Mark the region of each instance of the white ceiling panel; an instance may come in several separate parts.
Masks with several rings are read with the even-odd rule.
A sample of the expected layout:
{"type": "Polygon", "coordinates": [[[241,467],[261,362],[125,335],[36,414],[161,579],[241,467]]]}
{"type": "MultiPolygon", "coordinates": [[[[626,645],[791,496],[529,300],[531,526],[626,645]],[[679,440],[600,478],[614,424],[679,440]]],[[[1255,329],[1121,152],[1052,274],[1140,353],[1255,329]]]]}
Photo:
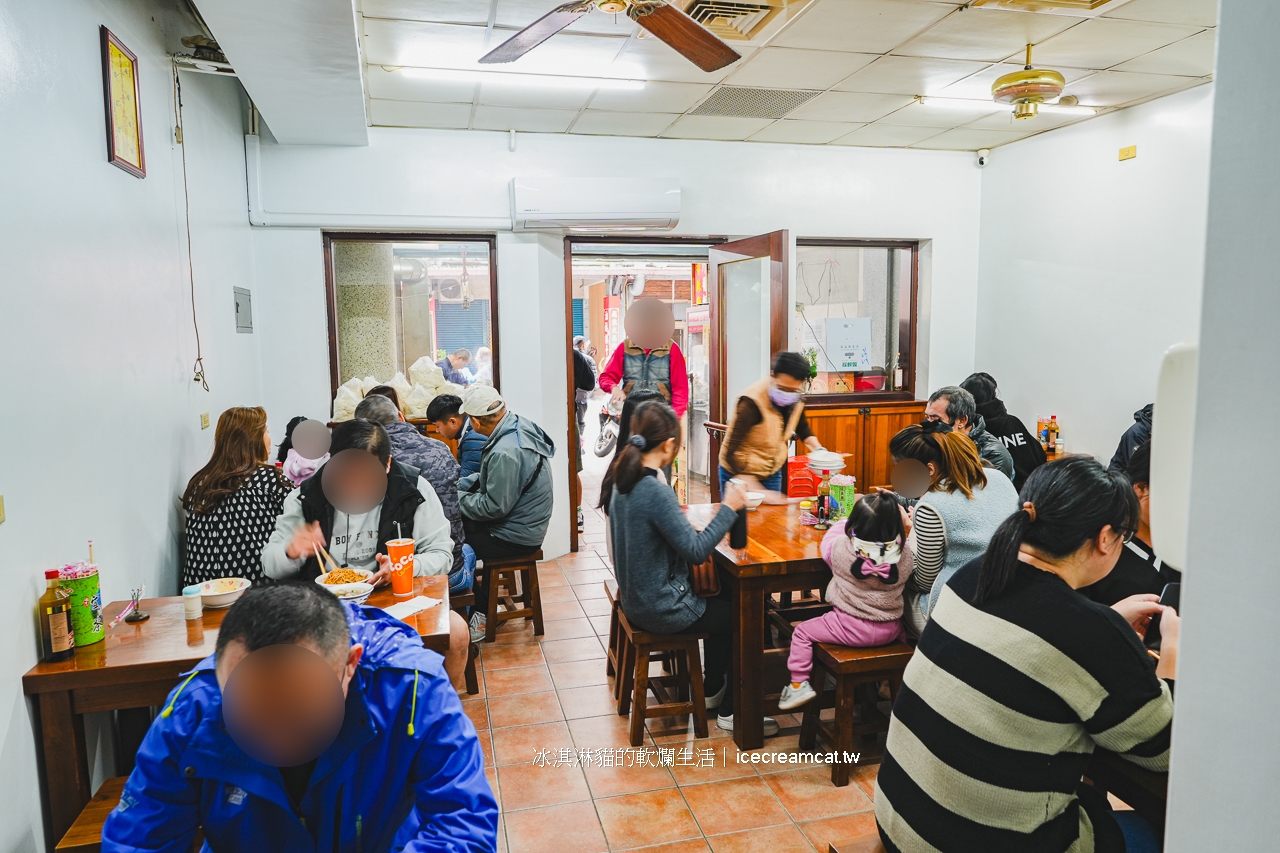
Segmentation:
{"type": "Polygon", "coordinates": [[[367,66],[366,76],[370,98],[445,103],[471,103],[475,94],[476,84],[471,83],[436,81],[413,78],[400,70],[388,71],[379,66],[367,66]]]}
{"type": "Polygon", "coordinates": [[[992,148],[1026,136],[1035,131],[1017,133],[995,130],[988,130],[965,128],[960,128],[946,131],[912,146],[918,148],[974,151],[985,148],[992,148]]]}
{"type": "Polygon", "coordinates": [[[1197,28],[1100,18],[1096,18],[1085,22],[1035,47],[1034,60],[1037,67],[1053,68],[1059,65],[1076,68],[1105,69],[1196,34],[1197,28]]]}
{"type": "Polygon", "coordinates": [[[947,128],[892,126],[878,123],[866,126],[848,135],[835,140],[833,144],[872,147],[906,147],[942,133],[947,128]]]}
{"type": "Polygon", "coordinates": [[[472,109],[471,104],[442,104],[370,99],[370,119],[374,125],[385,126],[440,128],[468,128],[472,109]]]}
{"type": "MultiPolygon", "coordinates": [[[[943,97],[990,100],[992,84],[1000,77],[1022,69],[1023,65],[1009,63],[989,67],[978,73],[934,93],[943,97]]],[[[1057,67],[1056,70],[1063,74],[1069,88],[1072,82],[1094,73],[1086,70],[1057,67]]]]}
{"type": "Polygon", "coordinates": [[[768,47],[758,51],[726,81],[731,85],[794,89],[814,89],[825,90],[871,63],[877,56],[867,54],[774,47],[768,47]]]}
{"type": "Polygon", "coordinates": [[[1208,27],[1216,26],[1218,10],[1218,0],[1129,0],[1131,1],[1111,11],[1105,12],[1103,16],[1124,19],[1208,27]]]}
{"type": "Polygon", "coordinates": [[[677,114],[630,112],[615,112],[588,110],[581,114],[571,129],[572,133],[608,135],[654,137],[658,135],[681,116],[677,114]]]}
{"type": "Polygon", "coordinates": [[[879,124],[898,126],[952,128],[967,124],[980,118],[998,113],[1010,109],[989,101],[985,103],[979,102],[960,104],[942,104],[927,101],[913,103],[883,118],[879,124]]]}
{"type": "Polygon", "coordinates": [[[647,82],[642,90],[598,90],[589,105],[593,109],[612,111],[663,112],[683,113],[693,108],[713,89],[712,85],[663,82],[647,82]]]}
{"type": "Polygon", "coordinates": [[[580,110],[586,105],[594,90],[589,88],[573,89],[535,87],[531,86],[489,83],[481,84],[479,103],[489,105],[523,107],[543,109],[565,109],[580,110]]]}
{"type": "Polygon", "coordinates": [[[780,46],[881,54],[891,50],[903,41],[956,11],[956,4],[932,2],[921,0],[818,0],[773,41],[780,46]]]}
{"type": "Polygon", "coordinates": [[[392,0],[360,0],[359,5],[362,14],[368,18],[381,18],[486,25],[490,10],[490,3],[473,0],[392,0]]]}
{"type": "Polygon", "coordinates": [[[1080,23],[1083,19],[1066,16],[971,8],[948,18],[921,35],[893,50],[893,54],[900,55],[998,62],[1023,49],[1028,42],[1037,44],[1052,36],[1080,23]]]}
{"type": "MultiPolygon", "coordinates": [[[[719,83],[735,72],[744,61],[739,60],[720,70],[708,73],[702,71],[667,45],[656,38],[646,37],[626,42],[626,48],[617,59],[609,76],[661,81],[697,83],[719,83]]],[[[736,42],[731,47],[745,58],[756,49],[736,42]]]]}
{"type": "Polygon", "coordinates": [[[1196,35],[1116,66],[1114,70],[1199,77],[1213,74],[1215,61],[1216,30],[1207,30],[1196,35]]]}
{"type": "Polygon", "coordinates": [[[575,110],[545,110],[483,105],[476,107],[472,127],[477,129],[500,130],[514,130],[528,132],[558,133],[566,131],[577,115],[575,110]]]}
{"type": "Polygon", "coordinates": [[[943,88],[985,68],[987,63],[979,62],[894,56],[890,55],[882,57],[834,87],[838,91],[915,95],[931,94],[943,88]]]}
{"type": "Polygon", "coordinates": [[[909,96],[838,92],[827,92],[806,103],[791,113],[788,118],[825,121],[872,122],[912,102],[913,98],[909,96]]]}
{"type": "Polygon", "coordinates": [[[750,137],[748,141],[784,143],[826,144],[865,125],[859,123],[784,120],[779,120],[750,137]]]}
{"type": "Polygon", "coordinates": [[[682,117],[663,133],[663,137],[678,138],[731,140],[743,140],[771,123],[770,119],[703,116],[687,115],[682,117]]]}
{"type": "MultiPolygon", "coordinates": [[[[504,40],[563,4],[564,0],[497,0],[496,26],[509,29],[505,33],[495,31],[491,44],[494,48],[504,40]]],[[[626,36],[630,35],[637,27],[626,14],[606,14],[597,9],[580,18],[566,29],[564,33],[591,33],[626,36]]],[[[470,0],[473,4],[484,8],[487,16],[490,0],[470,0]]],[[[436,0],[427,0],[427,5],[431,5],[436,0]]]]}
{"type": "Polygon", "coordinates": [[[1065,93],[1077,95],[1082,105],[1103,107],[1124,104],[1144,98],[1198,85],[1200,80],[1183,77],[1113,71],[1107,71],[1095,74],[1078,82],[1068,85],[1065,93]]]}

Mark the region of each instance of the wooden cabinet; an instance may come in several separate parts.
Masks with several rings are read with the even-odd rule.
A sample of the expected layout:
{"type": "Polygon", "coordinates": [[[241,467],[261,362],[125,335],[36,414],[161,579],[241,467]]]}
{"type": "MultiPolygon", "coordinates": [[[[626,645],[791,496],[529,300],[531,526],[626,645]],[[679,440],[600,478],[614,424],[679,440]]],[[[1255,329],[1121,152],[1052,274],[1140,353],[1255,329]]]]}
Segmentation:
{"type": "Polygon", "coordinates": [[[891,438],[904,427],[922,421],[926,402],[913,400],[876,403],[862,406],[806,408],[805,413],[811,430],[825,448],[833,451],[853,454],[847,459],[845,472],[856,477],[860,493],[876,486],[889,486],[893,464],[888,448],[891,438]]]}

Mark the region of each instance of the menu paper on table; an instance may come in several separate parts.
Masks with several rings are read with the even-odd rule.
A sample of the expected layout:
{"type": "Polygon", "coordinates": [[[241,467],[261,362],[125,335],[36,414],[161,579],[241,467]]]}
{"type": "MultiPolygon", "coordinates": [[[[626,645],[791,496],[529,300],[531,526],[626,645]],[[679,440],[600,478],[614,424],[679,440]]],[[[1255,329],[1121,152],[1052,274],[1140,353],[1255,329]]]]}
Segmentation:
{"type": "Polygon", "coordinates": [[[385,612],[394,617],[401,620],[442,603],[441,600],[420,595],[405,601],[399,602],[388,607],[384,608],[385,612]]]}

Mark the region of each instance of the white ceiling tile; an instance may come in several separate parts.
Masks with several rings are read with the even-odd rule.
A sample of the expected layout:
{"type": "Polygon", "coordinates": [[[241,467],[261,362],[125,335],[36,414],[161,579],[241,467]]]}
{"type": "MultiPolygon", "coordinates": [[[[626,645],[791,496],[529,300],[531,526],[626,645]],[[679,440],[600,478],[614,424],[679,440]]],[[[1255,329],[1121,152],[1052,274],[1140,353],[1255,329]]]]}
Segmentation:
{"type": "Polygon", "coordinates": [[[995,130],[986,130],[966,128],[956,128],[927,139],[912,146],[918,148],[974,151],[985,148],[991,148],[1025,137],[1028,133],[1018,133],[995,130]]]}
{"type": "Polygon", "coordinates": [[[1119,106],[1133,101],[1198,85],[1201,80],[1184,77],[1112,71],[1098,73],[1067,86],[1066,94],[1076,95],[1083,106],[1119,106]]]}
{"type": "Polygon", "coordinates": [[[710,85],[702,84],[662,82],[647,82],[642,90],[598,90],[589,105],[594,110],[683,113],[694,107],[714,88],[710,85]]]}
{"type": "Polygon", "coordinates": [[[768,47],[756,52],[747,63],[728,79],[730,85],[776,88],[825,90],[872,62],[877,56],[865,54],[773,47],[768,47]]]}
{"type": "MultiPolygon", "coordinates": [[[[662,81],[700,83],[719,83],[736,71],[744,63],[739,60],[715,72],[704,72],[663,42],[652,36],[629,41],[610,70],[610,76],[662,81]]],[[[752,54],[755,48],[735,42],[731,47],[745,58],[752,54]]]]}
{"type": "Polygon", "coordinates": [[[565,132],[578,113],[572,110],[546,110],[493,106],[478,106],[476,110],[472,126],[477,129],[500,130],[513,130],[529,132],[546,132],[550,133],[565,132]]]}
{"type": "Polygon", "coordinates": [[[912,102],[913,98],[909,96],[838,92],[827,92],[806,103],[791,113],[788,118],[825,121],[872,122],[912,102]]]}
{"type": "Polygon", "coordinates": [[[687,115],[682,117],[663,133],[663,137],[681,138],[732,140],[742,140],[760,130],[772,121],[767,119],[703,116],[691,116],[687,115]]]}
{"type": "Polygon", "coordinates": [[[881,57],[871,64],[834,87],[838,91],[916,95],[930,94],[986,67],[986,63],[978,62],[894,56],[890,55],[881,57]]]}
{"type": "Polygon", "coordinates": [[[1116,66],[1115,70],[1200,77],[1213,73],[1215,64],[1216,30],[1207,30],[1196,35],[1116,66]]]}
{"type": "Polygon", "coordinates": [[[773,41],[778,46],[820,49],[879,54],[890,51],[903,41],[955,11],[957,7],[953,4],[905,0],[818,0],[773,41]]]}
{"type": "Polygon", "coordinates": [[[1000,112],[989,115],[964,125],[966,128],[1001,130],[1023,134],[1053,129],[1091,118],[1087,115],[1055,113],[1042,113],[1031,119],[1014,119],[1012,107],[1006,107],[1000,112]]]}
{"type": "Polygon", "coordinates": [[[903,147],[912,145],[944,132],[946,128],[891,126],[877,123],[866,126],[834,141],[832,144],[871,147],[903,147]]]}
{"type": "Polygon", "coordinates": [[[1010,108],[991,102],[978,102],[962,104],[943,104],[927,101],[910,104],[883,118],[879,124],[898,126],[947,128],[957,127],[986,116],[1009,110],[1010,108]]]}
{"type": "Polygon", "coordinates": [[[1104,13],[1104,17],[1209,27],[1216,26],[1218,11],[1218,0],[1129,0],[1131,1],[1113,10],[1104,13]]]}
{"type": "MultiPolygon", "coordinates": [[[[507,28],[505,32],[496,31],[490,43],[494,48],[504,40],[561,5],[561,0],[498,0],[497,13],[495,23],[497,27],[507,28]]],[[[565,29],[566,33],[591,33],[628,36],[637,28],[626,14],[607,14],[595,9],[565,29]]],[[[490,4],[489,0],[470,0],[472,4],[483,8],[487,17],[490,4]]],[[[427,6],[437,1],[427,0],[427,6]]]]}
{"type": "Polygon", "coordinates": [[[615,112],[587,110],[578,119],[571,128],[571,133],[582,134],[613,135],[650,137],[658,135],[681,116],[676,114],[633,112],[615,112]]]}
{"type": "Polygon", "coordinates": [[[473,0],[431,0],[427,2],[420,0],[360,0],[361,13],[367,18],[397,19],[483,25],[487,23],[490,7],[488,2],[477,2],[473,0]]]}
{"type": "Polygon", "coordinates": [[[1075,17],[975,8],[970,8],[948,18],[919,36],[893,50],[896,55],[987,61],[992,62],[1002,61],[1029,43],[1036,44],[1083,21],[1075,17]]]}
{"type": "Polygon", "coordinates": [[[1100,18],[1094,18],[1035,47],[1034,62],[1036,67],[1051,68],[1061,65],[1076,68],[1106,69],[1197,33],[1197,28],[1100,18]]]}
{"type": "Polygon", "coordinates": [[[785,120],[779,120],[750,137],[749,141],[763,142],[824,144],[845,135],[863,126],[861,123],[785,120]]]}
{"type": "MultiPolygon", "coordinates": [[[[934,93],[945,97],[987,100],[991,98],[991,86],[998,78],[1007,74],[1022,70],[1023,65],[1008,63],[989,67],[978,73],[934,93]]],[[[1054,69],[1062,73],[1069,87],[1072,82],[1094,73],[1087,70],[1058,67],[1054,69]]]]}
{"type": "Polygon", "coordinates": [[[470,104],[443,104],[388,100],[370,99],[369,104],[370,122],[376,126],[421,127],[444,128],[468,128],[472,108],[470,104]]]}
{"type": "Polygon", "coordinates": [[[380,99],[448,103],[470,103],[474,97],[476,84],[470,83],[437,81],[414,78],[401,70],[388,71],[377,65],[365,67],[369,98],[380,99]]]}
{"type": "Polygon", "coordinates": [[[524,107],[543,109],[566,109],[579,110],[586,105],[594,90],[590,88],[575,89],[553,88],[541,88],[535,86],[485,83],[480,86],[480,95],[478,103],[489,105],[524,107]]]}

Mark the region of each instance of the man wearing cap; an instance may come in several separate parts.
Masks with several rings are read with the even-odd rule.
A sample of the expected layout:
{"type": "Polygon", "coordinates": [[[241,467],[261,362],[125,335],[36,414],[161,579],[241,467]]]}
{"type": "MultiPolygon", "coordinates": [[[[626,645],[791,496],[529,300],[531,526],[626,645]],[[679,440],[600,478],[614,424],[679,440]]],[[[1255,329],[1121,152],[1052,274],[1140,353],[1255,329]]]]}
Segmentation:
{"type": "MultiPolygon", "coordinates": [[[[537,424],[508,410],[496,389],[486,385],[473,385],[465,391],[460,412],[469,417],[472,428],[488,438],[483,448],[479,472],[458,479],[459,500],[467,542],[473,547],[480,561],[527,555],[540,549],[548,527],[553,507],[553,491],[551,469],[548,461],[554,454],[554,443],[537,424]]],[[[478,611],[471,619],[472,640],[477,642],[484,638],[484,615],[478,611]]],[[[483,581],[476,584],[476,601],[487,602],[489,577],[487,572],[483,581]]]]}

